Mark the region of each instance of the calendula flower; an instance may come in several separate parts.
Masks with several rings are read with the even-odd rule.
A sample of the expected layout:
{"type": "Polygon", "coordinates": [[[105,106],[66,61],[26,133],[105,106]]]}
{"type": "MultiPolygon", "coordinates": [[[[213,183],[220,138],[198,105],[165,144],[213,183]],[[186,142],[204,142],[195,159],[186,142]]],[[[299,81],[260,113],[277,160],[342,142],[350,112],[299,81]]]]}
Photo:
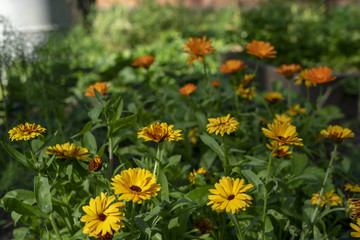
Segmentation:
{"type": "Polygon", "coordinates": [[[304,115],[306,112],[305,108],[301,108],[299,104],[297,104],[289,108],[289,114],[292,116],[296,116],[300,113],[304,115]]]}
{"type": "Polygon", "coordinates": [[[122,202],[111,203],[117,198],[113,195],[107,198],[107,193],[101,193],[101,197],[97,196],[95,199],[91,198],[89,203],[90,204],[82,207],[83,211],[87,214],[81,217],[80,221],[85,222],[85,226],[83,228],[83,233],[91,237],[94,237],[102,239],[106,239],[111,236],[125,226],[122,222],[123,218],[125,214],[120,210],[126,207],[122,202]]]}
{"type": "Polygon", "coordinates": [[[44,136],[41,134],[46,132],[46,129],[40,125],[35,125],[35,123],[29,124],[31,123],[25,123],[25,126],[24,124],[20,124],[8,131],[9,135],[9,139],[11,139],[11,141],[15,140],[17,141],[22,140],[27,141],[33,138],[35,138],[39,136],[44,136]]]}
{"type": "Polygon", "coordinates": [[[222,212],[224,211],[233,213],[234,214],[241,210],[245,211],[247,207],[249,207],[252,202],[253,198],[249,195],[244,192],[248,191],[253,188],[253,184],[244,184],[244,179],[238,179],[240,178],[235,179],[228,177],[223,176],[219,181],[219,183],[215,183],[215,189],[208,189],[213,195],[209,195],[208,198],[211,201],[206,205],[212,205],[212,210],[222,212]]]}
{"type": "Polygon", "coordinates": [[[189,63],[190,67],[196,59],[201,62],[203,62],[203,56],[213,53],[215,50],[211,45],[212,41],[208,40],[207,42],[205,34],[202,38],[195,37],[195,39],[193,38],[189,38],[189,42],[184,42],[185,46],[183,47],[184,51],[184,53],[186,53],[190,54],[190,57],[185,61],[189,63]]]}
{"type": "Polygon", "coordinates": [[[276,120],[271,124],[267,125],[269,129],[263,128],[262,129],[263,132],[266,137],[273,139],[280,145],[288,144],[292,145],[303,146],[302,139],[301,139],[297,137],[298,133],[296,131],[296,127],[287,122],[285,123],[280,122],[276,120]]]}
{"type": "Polygon", "coordinates": [[[198,127],[194,127],[196,128],[192,128],[189,132],[188,136],[190,139],[190,143],[195,144],[196,144],[200,135],[197,131],[198,131],[198,127]]]}
{"type": "Polygon", "coordinates": [[[360,199],[358,198],[349,198],[345,203],[345,208],[349,217],[354,220],[356,221],[356,220],[360,219],[360,199]]]}
{"type": "MultiPolygon", "coordinates": [[[[272,155],[273,157],[286,158],[293,158],[292,153],[293,152],[289,151],[289,146],[285,145],[279,145],[275,151],[272,155]]],[[[271,141],[270,144],[266,144],[267,148],[273,151],[274,149],[278,144],[278,142],[276,141],[271,141]]]]}
{"type": "Polygon", "coordinates": [[[221,65],[220,70],[220,71],[224,73],[228,73],[230,74],[235,73],[244,69],[247,67],[245,63],[243,61],[234,59],[230,59],[232,60],[228,60],[223,64],[221,65]]]}
{"type": "Polygon", "coordinates": [[[88,161],[88,157],[90,156],[88,149],[78,146],[72,143],[67,143],[63,144],[56,144],[55,146],[47,148],[46,153],[52,155],[56,155],[56,158],[62,159],[75,158],[78,160],[83,161],[88,161]]]}
{"type": "Polygon", "coordinates": [[[90,85],[87,90],[85,94],[85,96],[93,97],[97,96],[95,94],[94,88],[95,89],[100,93],[103,95],[104,93],[105,95],[107,91],[110,87],[110,85],[107,85],[107,82],[98,82],[93,85],[90,85]]]}
{"type": "MultiPolygon", "coordinates": [[[[330,190],[332,191],[326,193],[326,194],[321,197],[320,206],[322,207],[328,202],[330,202],[330,206],[332,206],[343,205],[343,201],[339,195],[335,193],[334,194],[334,190],[330,190]]],[[[313,193],[313,195],[311,199],[311,202],[313,205],[317,205],[319,199],[320,191],[317,193],[313,193]]]]}
{"type": "Polygon", "coordinates": [[[261,59],[265,57],[268,58],[275,58],[277,53],[274,49],[274,47],[268,42],[253,40],[252,42],[247,44],[246,47],[248,55],[249,54],[254,55],[260,58],[261,59]]]}
{"type": "Polygon", "coordinates": [[[214,80],[211,82],[211,86],[216,87],[220,87],[220,81],[216,80],[214,80]]]}
{"type": "Polygon", "coordinates": [[[242,85],[244,87],[248,86],[253,80],[255,78],[255,74],[245,74],[244,78],[241,80],[240,85],[242,85]]]}
{"type": "Polygon", "coordinates": [[[352,223],[350,223],[351,229],[352,227],[354,231],[355,230],[357,232],[352,232],[350,233],[351,237],[358,238],[360,238],[360,219],[358,219],[356,224],[352,223]]]}
{"type": "Polygon", "coordinates": [[[352,185],[348,183],[346,184],[345,185],[345,191],[356,192],[360,192],[360,188],[358,184],[354,185],[352,185]]]}
{"type": "Polygon", "coordinates": [[[275,119],[273,119],[283,123],[291,123],[293,119],[287,115],[285,114],[275,114],[275,119]]]}
{"type": "Polygon", "coordinates": [[[141,204],[143,200],[149,199],[158,195],[158,192],[161,188],[160,184],[156,184],[156,176],[149,171],[145,169],[135,168],[129,168],[131,169],[124,170],[119,174],[118,174],[113,178],[111,183],[112,187],[111,188],[115,190],[115,194],[121,194],[118,200],[132,201],[135,203],[141,204]]]}
{"type": "Polygon", "coordinates": [[[354,137],[354,133],[350,129],[341,127],[342,126],[334,125],[329,125],[327,129],[325,129],[321,130],[320,134],[325,137],[328,138],[329,138],[335,142],[341,142],[345,139],[354,137]]]}
{"type": "Polygon", "coordinates": [[[239,123],[234,117],[230,117],[230,114],[227,115],[227,116],[215,118],[208,118],[209,123],[208,123],[206,127],[209,134],[214,133],[214,131],[217,136],[220,133],[221,136],[224,136],[225,132],[227,134],[229,134],[237,130],[239,125],[239,123]]]}
{"type": "Polygon", "coordinates": [[[301,70],[301,66],[297,64],[292,64],[288,65],[285,64],[281,65],[280,65],[279,69],[276,69],[275,72],[280,74],[286,77],[292,77],[293,75],[301,70]]]}
{"type": "Polygon", "coordinates": [[[92,158],[90,161],[90,162],[88,166],[88,170],[95,172],[100,171],[102,167],[102,158],[97,155],[95,156],[97,157],[92,158]]]}
{"type": "Polygon", "coordinates": [[[252,100],[256,95],[254,91],[255,89],[255,87],[244,88],[243,85],[239,85],[239,86],[236,91],[236,94],[240,96],[240,97],[245,99],[252,100]]]}
{"type": "Polygon", "coordinates": [[[194,184],[195,184],[195,176],[197,175],[201,175],[199,174],[205,175],[207,174],[207,170],[203,167],[202,167],[197,170],[193,169],[193,172],[190,172],[190,174],[188,178],[191,183],[194,184]]]}
{"type": "Polygon", "coordinates": [[[306,72],[304,77],[309,80],[312,84],[320,84],[332,81],[336,79],[337,78],[331,75],[332,71],[331,69],[325,66],[326,67],[319,67],[313,68],[309,70],[306,72]]]}
{"type": "Polygon", "coordinates": [[[180,94],[186,95],[190,95],[191,94],[197,89],[197,86],[191,83],[189,83],[183,86],[183,87],[179,89],[180,94]]]}
{"type": "Polygon", "coordinates": [[[301,85],[302,82],[304,82],[306,87],[316,86],[316,83],[312,83],[309,79],[306,78],[306,75],[308,71],[308,69],[305,69],[301,71],[299,75],[294,78],[296,80],[295,84],[297,85],[301,85]]]}
{"type": "Polygon", "coordinates": [[[131,65],[137,67],[142,67],[146,68],[150,67],[150,66],[154,61],[154,56],[150,55],[145,55],[138,57],[133,61],[131,65]]]}
{"type": "Polygon", "coordinates": [[[168,141],[176,141],[183,140],[183,137],[181,133],[181,130],[173,130],[173,125],[169,125],[166,123],[162,123],[156,122],[151,125],[140,129],[138,131],[138,138],[142,138],[146,141],[150,141],[161,142],[165,140],[168,141]]]}
{"type": "Polygon", "coordinates": [[[201,234],[205,234],[210,233],[213,228],[214,228],[214,224],[212,220],[208,218],[202,218],[195,222],[195,227],[200,230],[201,234]]]}
{"type": "Polygon", "coordinates": [[[268,92],[270,93],[266,93],[264,96],[264,99],[269,102],[271,103],[275,103],[280,100],[284,100],[284,98],[282,94],[278,92],[268,92]]]}

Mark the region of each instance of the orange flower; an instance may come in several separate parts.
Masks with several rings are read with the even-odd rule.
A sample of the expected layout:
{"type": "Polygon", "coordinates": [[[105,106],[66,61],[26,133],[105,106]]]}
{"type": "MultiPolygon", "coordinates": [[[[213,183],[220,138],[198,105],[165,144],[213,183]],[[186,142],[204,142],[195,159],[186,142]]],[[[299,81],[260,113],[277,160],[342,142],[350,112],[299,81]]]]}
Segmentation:
{"type": "Polygon", "coordinates": [[[197,88],[197,86],[193,85],[195,84],[190,83],[183,86],[183,87],[179,89],[179,92],[184,95],[189,95],[193,93],[197,88]]]}
{"type": "Polygon", "coordinates": [[[323,67],[321,67],[313,68],[306,72],[305,77],[305,79],[307,79],[313,84],[320,84],[332,81],[336,79],[337,78],[331,75],[332,71],[331,69],[325,66],[323,67]]]}
{"type": "Polygon", "coordinates": [[[150,55],[145,55],[138,57],[133,61],[131,65],[137,67],[141,67],[148,68],[154,61],[154,56],[150,55]]]}
{"type": "Polygon", "coordinates": [[[220,71],[224,73],[235,73],[244,69],[247,67],[244,62],[240,60],[232,59],[233,60],[228,60],[223,64],[221,66],[220,71]]]}
{"type": "Polygon", "coordinates": [[[201,62],[203,62],[203,56],[207,55],[215,51],[215,50],[211,45],[212,41],[206,41],[206,35],[205,35],[201,38],[195,37],[195,39],[193,38],[189,38],[189,42],[184,42],[185,46],[183,47],[184,51],[184,53],[186,53],[190,54],[190,57],[185,61],[189,63],[190,67],[196,59],[200,61],[201,62]]]}
{"type": "Polygon", "coordinates": [[[211,86],[216,87],[220,87],[220,82],[218,80],[214,80],[211,82],[211,86]]]}
{"type": "Polygon", "coordinates": [[[107,82],[98,82],[93,85],[90,85],[87,90],[85,94],[85,96],[94,97],[95,97],[95,94],[94,89],[96,89],[99,93],[104,94],[105,94],[110,87],[112,85],[109,85],[108,87],[107,82]]]}
{"type": "Polygon", "coordinates": [[[280,68],[275,70],[275,72],[281,74],[286,77],[290,77],[297,72],[298,72],[302,69],[300,65],[296,64],[292,64],[288,65],[284,64],[279,66],[281,67],[280,68]]]}
{"type": "Polygon", "coordinates": [[[246,47],[248,55],[249,54],[254,55],[260,58],[261,59],[265,57],[270,58],[275,58],[277,53],[274,49],[274,47],[268,42],[253,40],[252,42],[247,44],[246,47]]]}

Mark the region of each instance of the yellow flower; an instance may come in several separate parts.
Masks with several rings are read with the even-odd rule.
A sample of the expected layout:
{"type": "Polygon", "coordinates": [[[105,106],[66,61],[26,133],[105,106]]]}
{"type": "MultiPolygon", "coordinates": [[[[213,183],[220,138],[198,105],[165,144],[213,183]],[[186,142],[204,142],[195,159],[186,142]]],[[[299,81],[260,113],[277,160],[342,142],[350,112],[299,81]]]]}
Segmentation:
{"type": "MultiPolygon", "coordinates": [[[[289,146],[285,145],[280,145],[275,151],[272,155],[273,157],[277,157],[282,158],[282,157],[287,158],[293,158],[292,153],[293,152],[289,151],[289,146]]],[[[266,144],[267,148],[273,151],[274,149],[278,144],[278,142],[276,141],[271,141],[270,144],[266,144]]]]}
{"type": "Polygon", "coordinates": [[[61,159],[74,158],[81,161],[88,161],[88,157],[90,156],[88,149],[79,146],[75,146],[75,144],[71,143],[66,143],[64,144],[56,144],[56,145],[52,147],[48,147],[46,151],[47,154],[53,155],[55,154],[57,158],[61,159]]]}
{"type": "Polygon", "coordinates": [[[296,80],[295,84],[297,85],[301,85],[302,82],[304,82],[306,86],[307,87],[316,86],[316,83],[312,83],[309,79],[306,78],[306,74],[308,71],[308,69],[305,69],[301,71],[299,75],[294,78],[296,80]]]}
{"type": "Polygon", "coordinates": [[[113,178],[111,183],[112,187],[111,188],[115,190],[115,194],[121,194],[118,200],[132,201],[135,203],[141,204],[143,200],[149,199],[158,195],[157,191],[158,192],[161,188],[160,184],[156,184],[156,176],[149,171],[145,169],[135,168],[131,168],[123,171],[119,174],[118,174],[113,178]]]}
{"type": "Polygon", "coordinates": [[[241,210],[245,211],[247,207],[249,207],[252,202],[253,198],[249,195],[244,192],[248,191],[253,188],[253,184],[244,184],[244,179],[240,179],[238,178],[234,180],[233,178],[223,176],[219,181],[219,183],[215,183],[215,189],[208,189],[213,195],[209,195],[208,198],[211,201],[206,205],[212,205],[212,210],[222,212],[224,211],[229,212],[235,213],[241,210]]]}
{"type": "Polygon", "coordinates": [[[93,85],[90,85],[87,90],[85,94],[85,96],[94,97],[95,97],[95,93],[94,89],[96,89],[99,93],[104,94],[105,94],[110,87],[110,84],[108,87],[107,82],[98,82],[93,85]]]}
{"type": "Polygon", "coordinates": [[[320,134],[327,138],[329,138],[333,140],[335,142],[341,142],[345,139],[354,137],[354,133],[350,129],[341,127],[342,126],[334,125],[335,126],[329,125],[327,129],[321,130],[320,134]]]}
{"type": "Polygon", "coordinates": [[[107,198],[107,193],[101,193],[101,197],[97,196],[95,199],[91,198],[89,203],[90,204],[82,207],[83,211],[87,214],[81,217],[80,221],[85,222],[85,226],[83,228],[83,233],[91,237],[102,238],[100,237],[111,236],[121,228],[126,226],[121,222],[125,214],[119,210],[125,208],[123,202],[118,202],[111,204],[116,198],[114,195],[107,198]]]}
{"type": "Polygon", "coordinates": [[[245,87],[251,83],[255,77],[255,74],[245,74],[244,78],[241,80],[240,85],[243,85],[241,86],[245,87]]]}
{"type": "Polygon", "coordinates": [[[284,100],[284,98],[282,94],[278,92],[268,92],[270,93],[266,93],[264,96],[264,99],[269,102],[271,103],[275,103],[280,100],[284,100]]]}
{"type": "Polygon", "coordinates": [[[145,55],[138,57],[133,61],[131,65],[137,67],[141,67],[148,68],[154,61],[154,56],[150,55],[145,55]]]}
{"type": "Polygon", "coordinates": [[[237,130],[239,125],[239,122],[233,117],[230,118],[230,114],[227,115],[227,116],[215,118],[209,118],[208,120],[209,122],[206,127],[209,134],[214,133],[214,131],[217,136],[220,133],[221,136],[224,136],[225,133],[229,134],[237,130]]]}
{"type": "Polygon", "coordinates": [[[194,168],[192,173],[191,171],[190,174],[188,178],[191,183],[194,184],[195,184],[195,176],[201,174],[205,175],[207,174],[207,170],[204,168],[202,167],[200,168],[196,171],[194,168]]]}
{"type": "Polygon", "coordinates": [[[348,183],[346,184],[345,185],[345,191],[356,192],[360,192],[360,188],[358,184],[354,185],[352,185],[348,183]]]}
{"type": "Polygon", "coordinates": [[[292,64],[288,65],[284,64],[280,66],[280,68],[275,70],[275,72],[280,74],[286,77],[290,77],[294,75],[295,73],[300,71],[301,70],[301,66],[297,64],[292,64]]]}
{"type": "Polygon", "coordinates": [[[188,137],[190,137],[190,143],[195,144],[196,144],[200,135],[197,131],[198,131],[198,127],[196,127],[192,129],[189,132],[188,137]]]}
{"type": "Polygon", "coordinates": [[[220,81],[216,80],[214,80],[211,82],[211,86],[216,87],[220,87],[220,81]]]}
{"type": "Polygon", "coordinates": [[[308,80],[313,84],[320,84],[332,81],[336,79],[337,78],[331,75],[332,71],[331,69],[325,66],[326,67],[319,67],[313,68],[309,70],[305,73],[304,77],[308,80]]]}
{"type": "Polygon", "coordinates": [[[191,94],[197,89],[197,86],[191,83],[189,83],[183,86],[183,87],[179,89],[180,94],[186,95],[190,95],[191,94]]]}
{"type": "Polygon", "coordinates": [[[190,54],[190,57],[185,61],[189,63],[190,67],[196,59],[200,61],[201,62],[203,62],[203,56],[213,53],[215,50],[211,45],[212,41],[206,41],[206,37],[205,35],[201,38],[195,37],[195,39],[193,38],[189,38],[189,42],[184,42],[185,46],[183,47],[184,51],[184,53],[186,53],[190,54]]]}
{"type": "Polygon", "coordinates": [[[46,129],[40,125],[35,125],[35,123],[29,124],[31,123],[25,123],[25,126],[24,124],[20,124],[8,131],[9,135],[9,139],[11,139],[11,141],[15,140],[17,141],[22,140],[26,141],[36,137],[39,136],[44,136],[41,134],[46,132],[46,129]]]}
{"type": "Polygon", "coordinates": [[[228,60],[223,64],[221,65],[220,70],[221,72],[226,73],[230,73],[228,74],[235,73],[244,69],[247,67],[243,61],[234,59],[230,59],[232,60],[228,60]]]}
{"type": "Polygon", "coordinates": [[[275,119],[273,119],[283,123],[291,123],[293,119],[287,115],[285,114],[275,114],[275,119]]]}
{"type": "Polygon", "coordinates": [[[305,112],[305,108],[301,108],[299,104],[297,104],[289,108],[289,114],[292,116],[297,116],[299,112],[304,115],[306,111],[305,112]]]}
{"type": "MultiPolygon", "coordinates": [[[[324,195],[322,195],[320,203],[321,208],[322,207],[328,202],[330,202],[330,206],[334,206],[341,205],[341,206],[343,205],[343,201],[338,194],[334,193],[334,190],[330,190],[332,191],[328,192],[324,195]]],[[[316,193],[313,193],[313,195],[311,199],[311,203],[314,205],[317,205],[319,198],[319,194],[320,192],[316,193]]]]}
{"type": "Polygon", "coordinates": [[[96,156],[96,157],[91,159],[89,164],[88,166],[88,170],[95,172],[100,171],[102,167],[102,158],[97,155],[96,156]]]}
{"type": "Polygon", "coordinates": [[[283,123],[276,120],[271,124],[267,125],[269,129],[263,128],[262,129],[263,132],[266,137],[274,139],[279,145],[289,144],[292,145],[303,146],[302,139],[301,139],[297,137],[298,133],[296,131],[296,127],[292,125],[289,123],[283,123]]]}
{"type": "Polygon", "coordinates": [[[350,198],[346,201],[345,206],[345,208],[347,212],[347,213],[351,219],[356,220],[360,219],[360,199],[358,198],[350,198]]]}
{"type": "Polygon", "coordinates": [[[352,232],[350,233],[351,237],[358,238],[360,238],[360,219],[359,219],[356,224],[352,223],[350,223],[351,229],[352,227],[354,231],[355,230],[357,232],[352,232]]]}
{"type": "Polygon", "coordinates": [[[275,58],[277,53],[274,49],[274,47],[268,42],[253,40],[252,42],[247,44],[246,47],[248,55],[249,54],[254,55],[260,58],[261,59],[265,57],[270,58],[275,58]]]}
{"type": "Polygon", "coordinates": [[[146,141],[150,141],[161,142],[165,140],[168,141],[176,141],[183,140],[182,133],[181,135],[181,130],[173,130],[173,125],[169,125],[169,127],[167,123],[160,123],[156,122],[151,125],[140,129],[138,131],[138,138],[142,138],[146,141]]]}
{"type": "Polygon", "coordinates": [[[236,94],[240,96],[240,97],[245,99],[252,100],[255,95],[256,95],[254,91],[256,87],[244,88],[244,86],[240,84],[236,91],[236,94]]]}

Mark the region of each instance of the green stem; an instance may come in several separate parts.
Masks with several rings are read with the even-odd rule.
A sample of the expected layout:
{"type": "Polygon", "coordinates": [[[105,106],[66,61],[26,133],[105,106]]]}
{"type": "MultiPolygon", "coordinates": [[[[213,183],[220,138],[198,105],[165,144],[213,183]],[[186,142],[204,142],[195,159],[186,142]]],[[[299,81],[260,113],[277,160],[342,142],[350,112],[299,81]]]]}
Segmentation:
{"type": "Polygon", "coordinates": [[[111,179],[113,174],[113,167],[114,163],[113,154],[113,141],[112,137],[109,137],[109,143],[108,147],[109,157],[109,175],[110,173],[109,177],[111,181],[111,179]]]}
{"type": "Polygon", "coordinates": [[[307,102],[310,103],[310,89],[309,88],[311,87],[306,87],[307,98],[307,102]]]}
{"type": "Polygon", "coordinates": [[[255,78],[258,70],[259,65],[259,61],[256,61],[256,64],[254,72],[255,78]]]}
{"type": "Polygon", "coordinates": [[[320,204],[321,200],[324,190],[329,174],[331,170],[332,164],[333,166],[333,161],[334,161],[337,150],[338,145],[339,144],[335,143],[334,150],[333,150],[331,158],[323,181],[322,187],[319,194],[319,198],[314,212],[311,219],[312,226],[315,223],[316,217],[320,204]]]}
{"type": "Polygon", "coordinates": [[[277,144],[274,149],[272,151],[269,156],[269,159],[268,164],[266,177],[265,182],[265,194],[264,198],[263,213],[262,220],[263,224],[262,235],[261,239],[264,240],[265,234],[265,226],[266,214],[267,208],[268,192],[266,186],[268,184],[271,170],[272,162],[272,157],[273,153],[277,150],[278,146],[277,144]]]}
{"type": "Polygon", "coordinates": [[[158,172],[159,172],[158,168],[159,164],[160,163],[162,159],[161,160],[162,156],[161,154],[162,148],[162,143],[158,143],[158,145],[156,157],[155,164],[153,172],[154,176],[156,173],[156,176],[158,176],[158,172]]]}
{"type": "Polygon", "coordinates": [[[205,60],[205,58],[203,58],[203,68],[204,72],[205,86],[207,88],[209,84],[209,79],[207,73],[207,68],[205,60]]]}
{"type": "Polygon", "coordinates": [[[287,79],[288,81],[288,107],[291,107],[291,80],[287,79]]]}
{"type": "Polygon", "coordinates": [[[227,160],[227,154],[225,140],[225,136],[222,136],[223,144],[224,157],[223,166],[225,173],[226,176],[227,174],[228,163],[227,160]]]}
{"type": "Polygon", "coordinates": [[[238,218],[237,218],[235,214],[236,221],[235,221],[237,233],[238,233],[238,239],[241,240],[245,240],[245,238],[242,232],[239,222],[238,218]]]}
{"type": "Polygon", "coordinates": [[[50,215],[50,221],[52,226],[54,230],[58,240],[62,240],[61,236],[60,236],[58,228],[56,224],[52,213],[50,215]]]}
{"type": "Polygon", "coordinates": [[[32,148],[30,141],[27,141],[27,143],[29,147],[32,158],[34,162],[35,165],[37,161],[35,155],[35,154],[32,148]]]}
{"type": "Polygon", "coordinates": [[[135,202],[132,202],[132,206],[131,213],[132,211],[131,216],[131,235],[133,239],[134,237],[134,226],[135,210],[135,202]]]}

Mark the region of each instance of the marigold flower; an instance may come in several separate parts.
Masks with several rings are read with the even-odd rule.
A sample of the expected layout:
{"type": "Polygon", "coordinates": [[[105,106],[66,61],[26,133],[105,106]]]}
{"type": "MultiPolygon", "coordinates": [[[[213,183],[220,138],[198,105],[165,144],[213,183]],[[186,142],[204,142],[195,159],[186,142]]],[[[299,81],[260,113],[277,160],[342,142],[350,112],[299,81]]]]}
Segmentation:
{"type": "Polygon", "coordinates": [[[271,103],[275,103],[280,100],[284,100],[284,98],[282,94],[278,92],[268,92],[270,93],[266,93],[264,96],[264,99],[269,102],[271,103]]]}
{"type": "Polygon", "coordinates": [[[214,80],[211,82],[211,86],[216,87],[220,87],[220,81],[216,80],[214,80]]]}
{"type": "Polygon", "coordinates": [[[11,141],[15,140],[17,141],[22,140],[26,141],[36,137],[39,136],[44,136],[41,134],[46,132],[46,129],[40,125],[35,125],[35,123],[29,124],[31,123],[25,123],[25,126],[24,124],[20,124],[8,131],[9,135],[9,139],[11,139],[11,141]]]}
{"type": "Polygon", "coordinates": [[[350,223],[351,228],[352,228],[357,232],[352,232],[350,233],[351,237],[358,238],[360,238],[360,219],[358,219],[356,224],[352,223],[350,223]]]}
{"type": "Polygon", "coordinates": [[[183,137],[181,133],[180,134],[181,130],[173,130],[173,125],[169,125],[166,123],[162,123],[156,122],[151,125],[146,127],[144,127],[138,130],[138,138],[142,138],[146,141],[150,141],[161,142],[165,140],[168,141],[176,141],[183,140],[183,137]]]}
{"type": "Polygon", "coordinates": [[[329,125],[327,129],[325,129],[321,130],[320,134],[325,137],[328,138],[329,138],[335,142],[341,142],[345,139],[354,137],[354,133],[350,129],[341,127],[342,126],[336,125],[329,125]]]}
{"type": "Polygon", "coordinates": [[[255,77],[255,74],[245,74],[244,78],[241,80],[240,85],[243,85],[241,86],[245,87],[251,83],[255,77]]]}
{"type": "Polygon", "coordinates": [[[277,53],[274,49],[274,47],[268,42],[253,40],[252,42],[247,44],[246,47],[248,55],[249,54],[254,55],[260,58],[261,59],[265,57],[270,58],[275,58],[277,53]]]}
{"type": "Polygon", "coordinates": [[[197,89],[197,86],[191,83],[189,83],[183,86],[183,87],[179,89],[180,94],[186,95],[190,95],[191,94],[197,89]]]}
{"type": "Polygon", "coordinates": [[[280,65],[279,69],[276,69],[275,72],[280,74],[286,77],[290,77],[294,75],[295,73],[300,71],[301,70],[301,66],[297,64],[292,64],[288,65],[285,64],[281,65],[280,65]]]}
{"type": "Polygon", "coordinates": [[[283,123],[291,123],[293,119],[287,115],[285,114],[275,114],[275,119],[273,119],[283,123]]]}
{"type": "Polygon", "coordinates": [[[345,208],[347,213],[350,218],[356,221],[356,220],[360,219],[360,199],[358,198],[349,198],[345,203],[345,208]]]}
{"type": "Polygon", "coordinates": [[[297,104],[289,108],[289,114],[292,116],[296,116],[300,113],[304,115],[306,112],[305,108],[301,108],[299,104],[297,104]]]}
{"type": "Polygon", "coordinates": [[[88,170],[95,172],[100,171],[102,167],[102,158],[97,155],[95,156],[97,157],[92,158],[90,161],[90,162],[88,166],[88,170]]]}
{"type": "Polygon", "coordinates": [[[348,183],[346,184],[345,185],[345,191],[356,192],[360,192],[360,188],[358,184],[354,185],[352,185],[348,183]]]}
{"type": "Polygon", "coordinates": [[[188,136],[190,139],[190,143],[195,144],[196,144],[200,135],[197,131],[198,131],[198,127],[194,127],[196,128],[193,128],[189,131],[188,136]]]}
{"type": "MultiPolygon", "coordinates": [[[[272,155],[273,157],[277,157],[282,158],[282,157],[287,158],[293,158],[292,153],[293,152],[289,151],[289,146],[285,145],[280,145],[275,151],[272,155]]],[[[273,151],[274,149],[278,144],[278,142],[276,141],[271,141],[270,144],[266,144],[266,146],[269,150],[273,151]]]]}
{"type": "Polygon", "coordinates": [[[155,175],[150,172],[149,170],[137,168],[129,168],[131,169],[124,170],[119,174],[118,174],[113,178],[111,183],[112,187],[111,188],[115,190],[115,194],[121,194],[118,200],[132,201],[135,203],[141,204],[143,200],[149,199],[158,195],[158,191],[161,189],[161,185],[156,183],[156,179],[155,175]]]}
{"type": "Polygon", "coordinates": [[[230,74],[235,73],[242,70],[246,68],[247,66],[242,60],[230,59],[232,60],[228,60],[223,64],[221,65],[220,70],[223,73],[228,73],[230,74]]]}
{"type": "Polygon", "coordinates": [[[203,56],[210,54],[216,51],[211,45],[212,41],[208,40],[207,42],[206,39],[206,35],[205,35],[201,38],[195,37],[195,39],[191,37],[190,39],[189,37],[189,42],[184,42],[185,46],[183,47],[184,51],[184,53],[186,53],[190,54],[190,57],[185,61],[189,63],[190,67],[196,59],[201,62],[203,62],[203,56]]]}
{"type": "Polygon", "coordinates": [[[269,129],[263,128],[262,129],[263,132],[266,137],[274,139],[279,145],[289,144],[292,145],[303,146],[302,139],[301,139],[297,137],[298,133],[296,131],[296,127],[287,122],[285,123],[280,122],[276,120],[271,124],[267,125],[269,129]]]}
{"type": "Polygon", "coordinates": [[[256,87],[244,88],[244,86],[240,84],[236,91],[236,94],[240,96],[240,97],[245,99],[252,100],[256,95],[254,91],[256,87]]]}
{"type": "Polygon", "coordinates": [[[147,68],[151,66],[154,61],[154,56],[150,55],[144,55],[139,57],[138,57],[133,61],[131,65],[137,67],[142,67],[147,68]]]}
{"type": "Polygon", "coordinates": [[[101,193],[101,197],[97,196],[95,199],[91,198],[89,203],[90,204],[82,207],[82,208],[87,215],[81,217],[80,221],[85,222],[85,226],[83,228],[83,233],[91,237],[94,237],[102,239],[108,239],[109,236],[111,236],[121,228],[125,227],[122,220],[125,214],[119,210],[126,208],[122,202],[111,203],[117,198],[113,195],[107,198],[107,193],[101,193]]]}
{"type": "MultiPolygon", "coordinates": [[[[328,192],[324,195],[322,195],[320,203],[321,208],[322,207],[328,202],[330,202],[330,206],[332,206],[343,205],[343,201],[339,195],[335,193],[334,194],[334,190],[330,190],[332,191],[328,192]]],[[[313,193],[313,195],[311,199],[311,203],[314,205],[317,205],[319,199],[320,191],[317,193],[313,193]]]]}
{"type": "Polygon", "coordinates": [[[221,136],[224,136],[225,132],[227,134],[229,134],[237,130],[239,125],[239,123],[234,117],[230,117],[230,114],[227,115],[227,116],[215,118],[208,118],[209,123],[208,123],[206,127],[209,134],[214,133],[214,131],[217,136],[220,133],[221,136]]]}
{"type": "Polygon", "coordinates": [[[309,80],[312,84],[320,84],[332,81],[336,79],[337,78],[331,75],[332,71],[331,69],[325,66],[323,67],[319,67],[313,68],[309,70],[306,72],[304,77],[309,80]]]}
{"type": "Polygon", "coordinates": [[[207,170],[203,167],[200,168],[196,171],[194,168],[192,173],[191,171],[190,174],[188,178],[191,183],[194,184],[195,184],[195,176],[197,175],[201,175],[199,174],[205,175],[207,174],[207,170]]]}
{"type": "Polygon", "coordinates": [[[240,178],[235,179],[228,177],[223,176],[219,181],[219,183],[215,183],[215,189],[208,189],[213,195],[209,195],[208,198],[211,201],[206,205],[212,205],[212,210],[222,212],[224,211],[229,212],[235,213],[241,210],[245,211],[247,207],[249,207],[252,202],[253,198],[249,195],[244,192],[248,191],[253,188],[253,184],[244,184],[245,180],[240,178]]]}
{"type": "Polygon", "coordinates": [[[56,155],[56,158],[62,159],[75,158],[78,160],[83,161],[88,161],[88,157],[90,156],[88,149],[78,146],[72,143],[67,143],[63,144],[56,144],[55,146],[47,148],[46,153],[52,155],[56,155]]]}
{"type": "Polygon", "coordinates": [[[107,85],[107,82],[97,82],[93,85],[90,85],[87,90],[85,94],[85,96],[93,97],[97,96],[95,94],[94,88],[95,89],[100,93],[103,95],[104,93],[105,95],[107,91],[110,87],[110,85],[107,85]]]}
{"type": "Polygon", "coordinates": [[[309,79],[306,78],[306,75],[308,71],[308,69],[305,69],[301,71],[299,75],[294,78],[296,80],[295,84],[297,85],[301,85],[302,82],[304,82],[306,86],[307,87],[316,86],[316,83],[312,83],[309,79]]]}

